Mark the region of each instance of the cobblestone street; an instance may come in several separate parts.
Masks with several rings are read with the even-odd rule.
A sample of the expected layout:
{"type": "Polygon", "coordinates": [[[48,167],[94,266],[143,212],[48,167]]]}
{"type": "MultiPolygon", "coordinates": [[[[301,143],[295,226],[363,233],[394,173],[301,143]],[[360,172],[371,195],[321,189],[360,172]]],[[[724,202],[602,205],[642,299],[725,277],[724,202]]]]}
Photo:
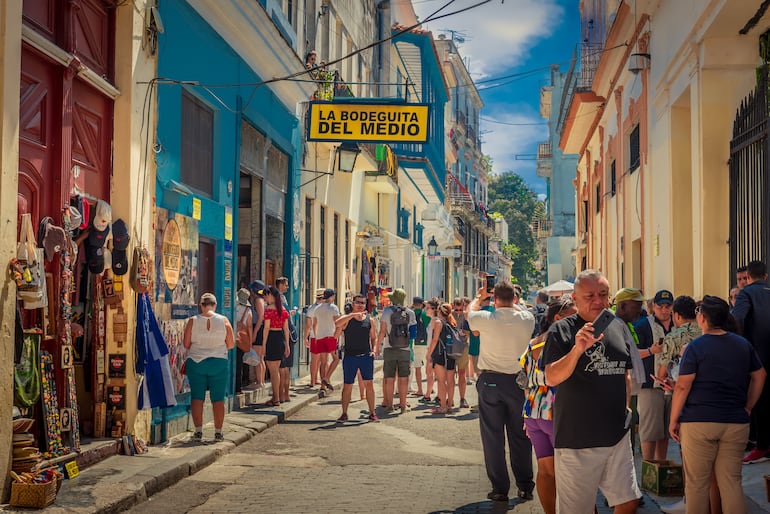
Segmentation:
{"type": "MultiPolygon", "coordinates": [[[[417,398],[410,398],[413,410],[402,415],[382,415],[379,424],[365,421],[366,403],[362,401],[352,403],[349,410],[350,421],[343,424],[334,422],[340,413],[339,392],[335,391],[332,396],[310,405],[284,422],[266,431],[237,448],[200,472],[157,494],[130,511],[136,513],[158,512],[171,513],[184,512],[211,513],[264,512],[371,513],[497,512],[542,513],[537,500],[523,503],[511,499],[507,506],[486,500],[489,485],[484,468],[476,415],[465,409],[451,416],[432,416],[429,407],[417,404],[417,398]]],[[[475,386],[468,386],[468,400],[472,405],[476,400],[475,386]]],[[[660,512],[650,507],[638,510],[643,513],[660,512]]],[[[515,496],[516,488],[513,484],[510,495],[515,496]]],[[[359,394],[356,386],[353,394],[355,400],[359,394]]],[[[655,507],[649,497],[646,504],[655,507]]]]}

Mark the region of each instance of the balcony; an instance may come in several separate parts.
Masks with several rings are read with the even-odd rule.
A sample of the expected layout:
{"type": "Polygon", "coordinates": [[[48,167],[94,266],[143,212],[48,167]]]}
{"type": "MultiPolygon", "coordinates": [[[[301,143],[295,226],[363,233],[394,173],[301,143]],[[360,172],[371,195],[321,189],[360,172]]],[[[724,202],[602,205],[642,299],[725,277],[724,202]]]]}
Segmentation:
{"type": "Polygon", "coordinates": [[[552,175],[553,160],[552,162],[552,142],[543,142],[538,145],[537,162],[537,176],[544,178],[550,178],[552,175]]]}
{"type": "Polygon", "coordinates": [[[318,88],[314,96],[314,100],[320,100],[331,101],[337,98],[343,98],[354,97],[351,89],[342,79],[338,70],[328,70],[319,68],[309,72],[310,76],[318,82],[318,88]]]}
{"type": "Polygon", "coordinates": [[[536,239],[543,239],[547,238],[551,236],[552,228],[552,220],[533,220],[531,223],[531,228],[533,235],[536,239]]]}
{"type": "Polygon", "coordinates": [[[475,210],[475,203],[472,196],[453,174],[449,173],[447,175],[448,179],[447,190],[450,206],[452,214],[458,214],[467,216],[471,216],[475,210]]]}

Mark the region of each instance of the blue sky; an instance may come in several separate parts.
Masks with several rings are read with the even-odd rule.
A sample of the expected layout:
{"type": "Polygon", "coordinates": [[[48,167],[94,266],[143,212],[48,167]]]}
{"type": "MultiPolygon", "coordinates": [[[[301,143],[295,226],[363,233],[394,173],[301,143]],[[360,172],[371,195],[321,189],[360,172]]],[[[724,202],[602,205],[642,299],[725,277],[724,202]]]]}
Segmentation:
{"type": "MultiPolygon", "coordinates": [[[[424,27],[432,31],[435,37],[441,33],[449,34],[446,29],[458,31],[467,37],[465,42],[458,45],[475,80],[482,80],[530,71],[560,62],[565,70],[578,41],[580,26],[577,0],[494,0],[489,3],[462,14],[427,23],[424,27]]],[[[549,71],[545,69],[522,78],[488,82],[478,86],[485,105],[481,112],[482,151],[493,158],[495,173],[511,170],[522,176],[537,193],[545,193],[546,188],[543,180],[536,176],[536,164],[534,160],[517,160],[516,155],[535,154],[538,143],[548,139],[548,129],[539,113],[539,88],[549,82],[549,71]],[[502,125],[487,120],[495,120],[519,125],[502,125]],[[486,90],[482,88],[500,85],[486,90]]],[[[445,4],[448,0],[411,0],[421,21],[445,4]]],[[[442,13],[453,11],[474,4],[479,0],[457,0],[442,13]]]]}

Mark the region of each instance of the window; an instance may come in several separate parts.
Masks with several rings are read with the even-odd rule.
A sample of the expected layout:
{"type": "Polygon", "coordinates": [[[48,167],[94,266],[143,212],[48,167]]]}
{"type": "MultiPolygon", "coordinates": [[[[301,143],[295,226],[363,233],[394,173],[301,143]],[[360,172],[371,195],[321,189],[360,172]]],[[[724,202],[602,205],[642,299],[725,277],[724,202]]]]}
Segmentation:
{"type": "Polygon", "coordinates": [[[616,172],[616,162],[617,161],[613,160],[610,166],[610,192],[611,196],[616,196],[616,179],[617,181],[616,172]]]}
{"type": "Polygon", "coordinates": [[[339,214],[334,213],[333,228],[334,245],[334,249],[332,257],[333,270],[334,284],[334,289],[339,292],[339,267],[338,263],[339,249],[339,220],[339,214]]]}
{"type": "Polygon", "coordinates": [[[636,125],[634,129],[631,132],[629,138],[629,173],[632,173],[640,167],[640,144],[639,125],[636,125]]]}
{"type": "Polygon", "coordinates": [[[213,195],[213,141],[214,115],[213,111],[187,92],[182,92],[182,99],[180,177],[182,182],[209,196],[213,195]]]}
{"type": "Polygon", "coordinates": [[[305,262],[305,300],[308,305],[314,302],[314,300],[311,295],[312,291],[311,265],[311,261],[310,257],[312,253],[311,251],[312,241],[312,220],[313,200],[307,197],[305,200],[305,262]]]}
{"type": "Polygon", "coordinates": [[[596,185],[595,192],[595,210],[598,214],[601,210],[601,183],[600,183],[596,185]]]}
{"type": "Polygon", "coordinates": [[[345,255],[344,259],[346,270],[350,270],[350,224],[349,220],[345,220],[345,255]]]}
{"type": "Polygon", "coordinates": [[[326,287],[325,259],[326,249],[326,208],[323,206],[320,207],[320,219],[319,223],[320,231],[319,235],[320,237],[319,264],[319,287],[326,287]]]}
{"type": "Polygon", "coordinates": [[[250,209],[252,206],[252,187],[251,176],[242,172],[240,175],[238,203],[239,208],[250,209]]]}

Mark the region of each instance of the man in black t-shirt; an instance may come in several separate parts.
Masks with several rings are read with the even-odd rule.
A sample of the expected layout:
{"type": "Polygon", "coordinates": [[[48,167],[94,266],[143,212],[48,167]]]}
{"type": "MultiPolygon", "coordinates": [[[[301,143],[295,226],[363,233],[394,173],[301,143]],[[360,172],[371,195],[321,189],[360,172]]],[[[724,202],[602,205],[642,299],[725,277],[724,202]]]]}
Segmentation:
{"type": "Polygon", "coordinates": [[[631,361],[631,337],[625,324],[616,317],[601,335],[594,337],[592,323],[609,304],[609,283],[601,273],[595,270],[585,270],[575,280],[573,296],[578,313],[555,323],[549,333],[543,356],[547,384],[557,387],[553,409],[555,449],[555,468],[560,512],[585,514],[593,511],[597,489],[601,489],[616,514],[634,513],[641,495],[637,483],[628,429],[630,423],[631,361]]]}
{"type": "Polygon", "coordinates": [[[337,421],[344,422],[348,420],[347,410],[351,399],[353,385],[359,370],[366,393],[366,398],[369,408],[369,421],[378,421],[374,404],[375,395],[373,386],[374,356],[377,352],[377,345],[375,323],[365,310],[367,301],[365,296],[357,295],[353,297],[352,312],[339,317],[335,321],[335,326],[344,332],[344,351],[343,368],[344,382],[341,401],[342,407],[342,414],[337,421]]]}

